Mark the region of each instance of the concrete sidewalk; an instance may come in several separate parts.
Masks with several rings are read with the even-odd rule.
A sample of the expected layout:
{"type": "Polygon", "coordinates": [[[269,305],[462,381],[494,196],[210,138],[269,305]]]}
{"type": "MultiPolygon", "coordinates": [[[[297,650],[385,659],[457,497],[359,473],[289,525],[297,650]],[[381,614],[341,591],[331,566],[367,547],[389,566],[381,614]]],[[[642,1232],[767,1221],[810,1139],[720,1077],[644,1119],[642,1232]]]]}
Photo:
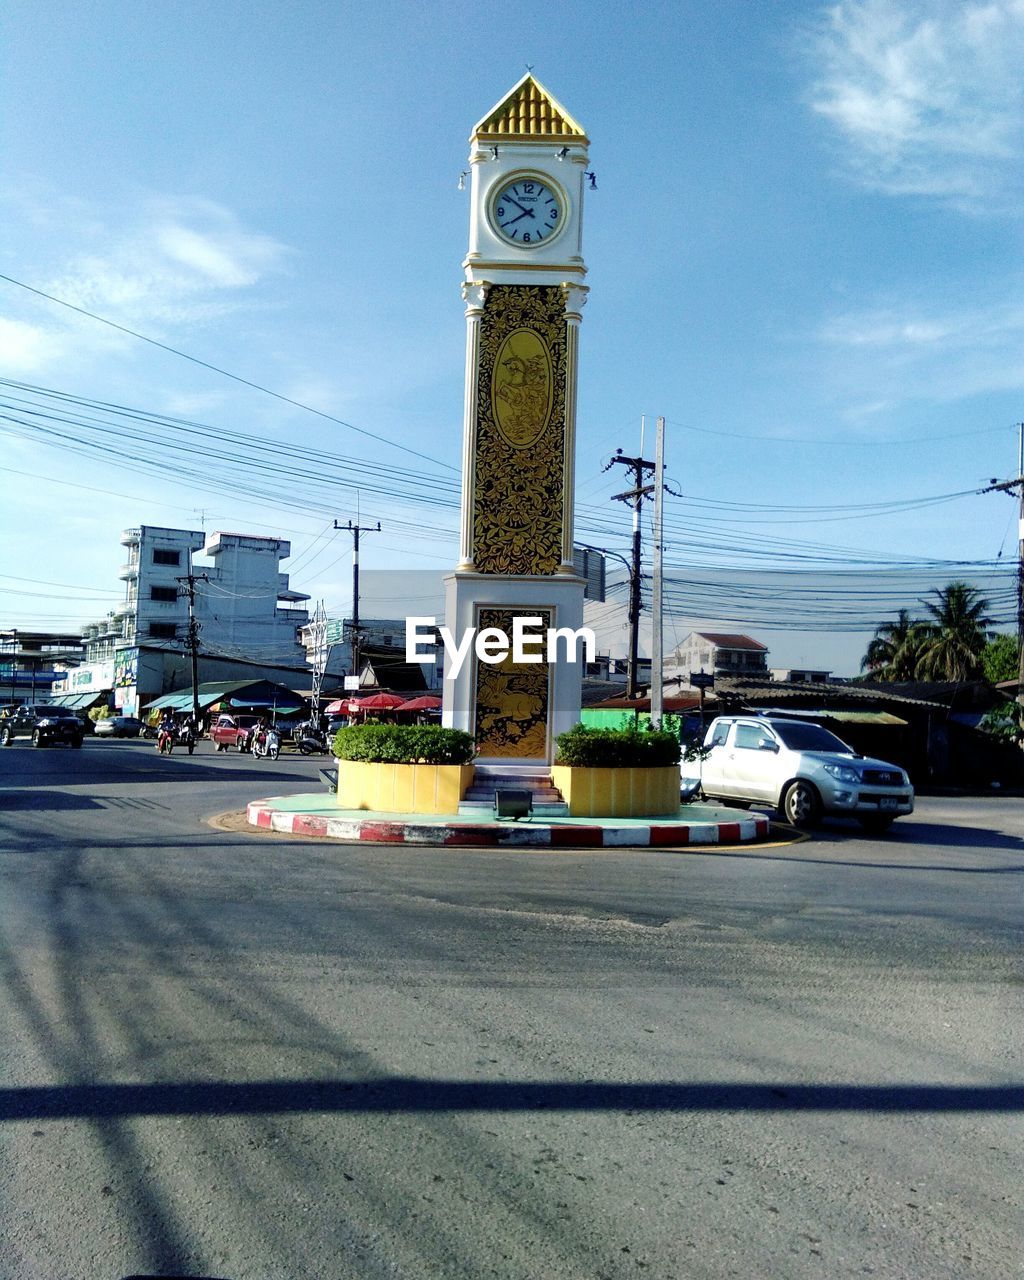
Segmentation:
{"type": "Polygon", "coordinates": [[[285,833],[353,842],[441,846],[578,848],[585,847],[671,847],[745,843],[765,839],[769,836],[770,820],[761,814],[697,803],[681,806],[678,814],[648,818],[533,818],[498,821],[466,816],[381,813],[341,809],[331,795],[319,792],[256,800],[247,806],[246,815],[249,825],[285,833]]]}

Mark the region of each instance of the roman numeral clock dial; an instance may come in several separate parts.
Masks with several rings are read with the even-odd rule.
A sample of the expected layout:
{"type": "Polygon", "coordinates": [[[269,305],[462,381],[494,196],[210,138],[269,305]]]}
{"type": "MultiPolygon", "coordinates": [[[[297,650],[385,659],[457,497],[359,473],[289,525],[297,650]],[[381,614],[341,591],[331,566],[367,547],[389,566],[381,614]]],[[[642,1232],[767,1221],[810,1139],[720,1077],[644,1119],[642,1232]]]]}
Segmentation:
{"type": "Polygon", "coordinates": [[[492,222],[499,235],[510,243],[528,247],[545,243],[559,231],[564,215],[561,198],[546,182],[536,178],[520,177],[503,185],[492,202],[492,222]]]}

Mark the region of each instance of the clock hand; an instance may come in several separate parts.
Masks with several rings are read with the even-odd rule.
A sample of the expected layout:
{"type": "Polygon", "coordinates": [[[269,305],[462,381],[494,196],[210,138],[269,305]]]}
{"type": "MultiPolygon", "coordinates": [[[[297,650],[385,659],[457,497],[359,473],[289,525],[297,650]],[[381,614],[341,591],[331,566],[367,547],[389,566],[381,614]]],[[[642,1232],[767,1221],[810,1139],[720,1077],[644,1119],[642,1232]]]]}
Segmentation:
{"type": "MultiPolygon", "coordinates": [[[[508,225],[512,225],[527,216],[535,217],[535,212],[531,209],[524,209],[522,213],[513,218],[508,225]]],[[[523,206],[517,206],[521,208],[523,206]]]]}
{"type": "Polygon", "coordinates": [[[526,211],[523,205],[516,200],[509,196],[505,196],[504,198],[508,203],[512,203],[519,209],[525,213],[526,211]]]}

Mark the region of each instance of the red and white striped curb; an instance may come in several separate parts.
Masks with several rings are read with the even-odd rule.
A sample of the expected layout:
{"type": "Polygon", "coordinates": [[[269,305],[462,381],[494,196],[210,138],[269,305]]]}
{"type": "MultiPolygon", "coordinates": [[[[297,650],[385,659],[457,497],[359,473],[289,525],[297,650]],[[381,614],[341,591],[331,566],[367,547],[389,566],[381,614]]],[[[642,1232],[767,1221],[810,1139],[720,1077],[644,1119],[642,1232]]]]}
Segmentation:
{"type": "Polygon", "coordinates": [[[426,815],[422,821],[369,819],[350,816],[327,817],[320,814],[303,814],[275,808],[273,798],[251,802],[247,807],[247,820],[250,825],[283,833],[313,837],[323,837],[350,842],[444,846],[505,846],[566,848],[626,846],[630,847],[731,844],[764,839],[769,835],[770,821],[766,816],[753,816],[734,821],[684,824],[656,820],[642,826],[630,826],[486,822],[476,823],[448,823],[426,815]]]}

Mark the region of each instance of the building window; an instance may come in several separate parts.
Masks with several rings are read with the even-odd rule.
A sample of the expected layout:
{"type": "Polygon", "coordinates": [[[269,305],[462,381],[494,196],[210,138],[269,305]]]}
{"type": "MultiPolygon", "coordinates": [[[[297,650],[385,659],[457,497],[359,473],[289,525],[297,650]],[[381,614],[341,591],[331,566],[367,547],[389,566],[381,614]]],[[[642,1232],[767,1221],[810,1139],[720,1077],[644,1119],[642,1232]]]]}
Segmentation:
{"type": "Polygon", "coordinates": [[[153,549],[153,563],[161,565],[172,565],[176,566],[180,565],[180,551],[157,548],[153,549]]]}
{"type": "Polygon", "coordinates": [[[175,587],[157,586],[152,586],[150,592],[150,598],[154,601],[169,602],[174,603],[178,597],[178,592],[175,587]]]}
{"type": "Polygon", "coordinates": [[[149,634],[152,638],[159,639],[172,639],[176,638],[177,632],[177,626],[172,623],[162,623],[154,622],[149,624],[149,634]]]}

